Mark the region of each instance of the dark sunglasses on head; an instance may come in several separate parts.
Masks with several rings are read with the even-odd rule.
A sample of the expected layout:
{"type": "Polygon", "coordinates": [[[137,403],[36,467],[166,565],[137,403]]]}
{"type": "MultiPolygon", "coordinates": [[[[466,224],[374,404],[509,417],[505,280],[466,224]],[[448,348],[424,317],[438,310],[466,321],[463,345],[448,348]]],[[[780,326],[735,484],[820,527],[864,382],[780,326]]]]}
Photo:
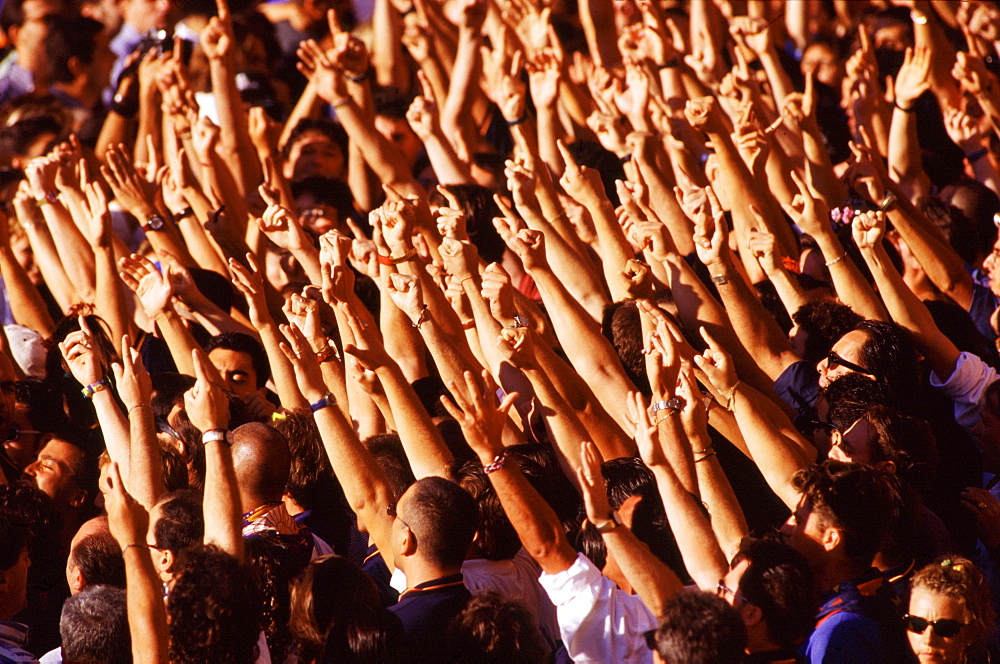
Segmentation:
{"type": "Polygon", "coordinates": [[[929,625],[936,635],[945,638],[951,638],[957,636],[964,627],[969,626],[965,623],[962,623],[956,620],[946,619],[941,619],[934,621],[929,621],[924,618],[907,614],[904,618],[905,624],[908,631],[918,634],[923,634],[929,625]]]}
{"type": "Polygon", "coordinates": [[[827,357],[828,365],[831,367],[839,365],[858,373],[872,377],[873,379],[877,379],[877,376],[873,372],[843,358],[833,351],[830,351],[827,357]]]}

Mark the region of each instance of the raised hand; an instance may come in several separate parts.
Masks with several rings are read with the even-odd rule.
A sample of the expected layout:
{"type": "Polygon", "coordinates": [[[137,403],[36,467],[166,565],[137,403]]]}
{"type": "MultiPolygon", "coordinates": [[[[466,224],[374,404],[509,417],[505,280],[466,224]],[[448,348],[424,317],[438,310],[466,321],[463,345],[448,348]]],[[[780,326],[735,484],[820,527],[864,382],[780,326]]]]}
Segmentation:
{"type": "Polygon", "coordinates": [[[624,285],[624,289],[631,298],[645,298],[652,297],[652,284],[649,266],[635,259],[629,259],[626,263],[622,270],[618,271],[618,276],[624,285]]]}
{"type": "MultiPolygon", "coordinates": [[[[150,260],[138,254],[133,254],[129,257],[124,257],[119,261],[120,275],[126,285],[136,293],[144,310],[149,317],[153,319],[164,313],[173,309],[171,301],[173,294],[173,288],[167,275],[162,274],[150,260]]],[[[169,271],[169,264],[164,264],[164,269],[169,271]]]]}
{"type": "Polygon", "coordinates": [[[499,263],[492,263],[485,268],[482,277],[482,296],[489,304],[491,313],[497,321],[511,321],[516,313],[514,299],[514,292],[509,275],[499,263]]]}
{"type": "Polygon", "coordinates": [[[497,385],[488,372],[484,370],[481,375],[481,384],[470,371],[463,372],[464,384],[449,381],[448,386],[452,399],[442,395],[439,400],[449,414],[457,421],[462,429],[466,441],[484,465],[491,463],[503,452],[501,435],[508,412],[519,395],[515,392],[506,395],[498,406],[496,402],[497,385]]]}
{"type": "Polygon", "coordinates": [[[148,181],[139,175],[128,156],[124,145],[120,144],[109,148],[106,157],[105,165],[101,167],[101,171],[112,190],[117,201],[132,214],[144,223],[146,219],[156,211],[153,202],[157,194],[157,188],[155,184],[148,181]]]}
{"type": "Polygon", "coordinates": [[[599,204],[606,199],[606,196],[599,172],[594,169],[584,166],[579,166],[569,150],[561,139],[556,143],[565,164],[565,169],[559,181],[560,185],[568,195],[585,207],[599,204]]]}
{"type": "Polygon", "coordinates": [[[436,226],[442,237],[454,239],[460,241],[468,241],[466,226],[467,219],[464,209],[453,194],[444,186],[438,184],[437,189],[439,193],[445,197],[448,202],[448,207],[437,207],[436,226]]]}
{"type": "Polygon", "coordinates": [[[217,8],[217,16],[211,18],[200,34],[200,41],[203,51],[210,60],[220,60],[233,54],[232,50],[235,42],[232,19],[226,0],[216,0],[217,8]]]}
{"type": "Polygon", "coordinates": [[[790,205],[784,205],[783,208],[804,233],[814,236],[821,233],[829,227],[830,210],[819,193],[812,185],[810,172],[807,168],[806,174],[807,180],[803,181],[796,170],[792,170],[790,175],[799,192],[794,196],[790,205]]]}
{"type": "Polygon", "coordinates": [[[258,221],[259,228],[270,240],[280,247],[293,252],[297,252],[312,246],[309,237],[291,211],[281,205],[267,185],[263,184],[257,188],[267,206],[262,217],[258,221]]]}
{"type": "Polygon", "coordinates": [[[121,548],[126,549],[131,545],[145,546],[149,520],[148,511],[128,493],[124,485],[117,462],[112,461],[109,466],[106,482],[106,487],[102,487],[110,532],[121,548]]]}
{"type": "Polygon", "coordinates": [[[321,296],[317,287],[311,285],[304,288],[301,294],[293,293],[286,301],[282,309],[288,321],[300,329],[306,337],[313,351],[317,353],[324,351],[328,346],[328,340],[323,333],[319,310],[319,301],[321,296]]]}
{"type": "Polygon", "coordinates": [[[920,96],[930,88],[931,57],[929,48],[925,46],[919,46],[914,49],[906,48],[904,62],[895,79],[894,88],[895,104],[902,110],[909,111],[920,96]]]}
{"type": "Polygon", "coordinates": [[[388,354],[385,349],[381,333],[373,323],[365,320],[358,316],[351,305],[343,303],[338,304],[346,318],[354,337],[354,344],[347,344],[344,349],[345,353],[354,356],[368,369],[376,371],[381,368],[395,366],[395,362],[388,354]]]}
{"type": "Polygon", "coordinates": [[[406,275],[399,273],[390,273],[383,280],[384,286],[386,290],[396,307],[406,315],[412,324],[416,325],[420,319],[426,307],[423,298],[419,279],[413,275],[406,275]]]}
{"type": "Polygon", "coordinates": [[[747,242],[747,248],[761,266],[765,273],[769,275],[775,274],[781,271],[782,267],[780,258],[775,250],[775,236],[766,230],[759,230],[756,228],[751,228],[747,242]]]}
{"type": "Polygon", "coordinates": [[[684,110],[685,117],[691,127],[705,132],[718,134],[726,131],[723,123],[714,97],[707,96],[688,100],[684,110]]]}
{"type": "Polygon", "coordinates": [[[141,356],[132,346],[128,335],[124,335],[121,344],[121,362],[112,362],[111,366],[119,396],[129,414],[135,406],[150,405],[152,396],[152,382],[141,356]]]}
{"type": "Polygon", "coordinates": [[[335,9],[328,9],[327,17],[333,44],[328,54],[331,62],[349,77],[356,78],[364,77],[368,71],[370,59],[367,47],[361,39],[342,29],[335,9]]]}
{"type": "Polygon", "coordinates": [[[192,142],[195,154],[201,164],[212,164],[212,159],[215,155],[215,151],[220,139],[220,128],[211,121],[207,116],[203,116],[197,121],[192,130],[192,142]]]}
{"type": "Polygon", "coordinates": [[[626,411],[628,419],[635,427],[634,436],[639,452],[640,457],[649,468],[667,465],[667,460],[659,443],[657,432],[649,406],[644,396],[639,392],[630,392],[626,401],[626,411]]]}
{"type": "Polygon", "coordinates": [[[84,387],[92,385],[102,380],[105,376],[107,358],[105,358],[100,344],[93,335],[85,316],[81,315],[78,317],[80,329],[67,335],[64,341],[59,343],[59,349],[74,378],[84,387]]]}
{"type": "Polygon", "coordinates": [[[989,119],[986,117],[974,118],[967,112],[954,108],[948,108],[945,112],[945,127],[950,138],[957,145],[967,154],[971,154],[983,148],[988,146],[988,138],[990,134],[989,119]]]}
{"type": "Polygon", "coordinates": [[[309,78],[321,98],[329,104],[335,107],[349,100],[344,73],[313,39],[301,43],[297,52],[300,61],[297,65],[299,71],[309,78]]]}
{"type": "Polygon", "coordinates": [[[267,309],[266,296],[263,280],[263,275],[255,258],[252,254],[248,253],[246,257],[250,268],[249,270],[233,258],[229,258],[229,266],[234,285],[244,296],[248,304],[248,313],[252,325],[259,329],[265,325],[269,324],[273,321],[267,309]]]}
{"type": "Polygon", "coordinates": [[[192,424],[203,433],[212,429],[228,429],[230,415],[228,398],[215,368],[201,349],[192,349],[192,359],[197,383],[184,394],[184,404],[185,410],[192,424]]]}
{"type": "Polygon", "coordinates": [[[449,238],[444,238],[439,247],[441,258],[447,273],[463,282],[472,277],[478,261],[478,253],[473,245],[469,242],[463,242],[449,238]]]}
{"type": "Polygon", "coordinates": [[[695,355],[694,360],[696,365],[702,370],[717,392],[724,395],[731,395],[737,384],[738,380],[731,356],[726,352],[720,346],[704,327],[700,329],[702,336],[708,346],[703,355],[695,355]]]}
{"type": "Polygon", "coordinates": [[[861,251],[871,250],[878,246],[884,235],[886,229],[885,214],[880,211],[865,211],[857,214],[853,217],[852,228],[852,234],[856,244],[861,251]]]}
{"type": "Polygon", "coordinates": [[[562,60],[559,50],[547,48],[539,51],[525,64],[529,75],[529,85],[532,99],[536,107],[552,108],[558,97],[562,66],[562,60]]]}
{"type": "Polygon", "coordinates": [[[531,368],[536,367],[536,360],[529,330],[525,328],[503,328],[497,338],[497,347],[504,356],[516,366],[520,368],[531,368]]]}
{"type": "Polygon", "coordinates": [[[93,247],[104,249],[110,248],[112,239],[111,218],[106,195],[103,188],[99,182],[95,181],[88,184],[85,191],[89,216],[86,231],[87,239],[93,247]]]}
{"type": "Polygon", "coordinates": [[[592,442],[586,441],[581,443],[581,466],[576,470],[583,498],[588,521],[594,525],[603,524],[612,518],[612,509],[609,502],[607,491],[601,468],[602,459],[596,446],[592,442]]]}
{"type": "Polygon", "coordinates": [[[415,96],[406,114],[407,121],[413,130],[422,141],[426,142],[439,129],[439,110],[434,96],[432,87],[423,71],[418,70],[417,74],[422,87],[422,95],[415,96]]]}

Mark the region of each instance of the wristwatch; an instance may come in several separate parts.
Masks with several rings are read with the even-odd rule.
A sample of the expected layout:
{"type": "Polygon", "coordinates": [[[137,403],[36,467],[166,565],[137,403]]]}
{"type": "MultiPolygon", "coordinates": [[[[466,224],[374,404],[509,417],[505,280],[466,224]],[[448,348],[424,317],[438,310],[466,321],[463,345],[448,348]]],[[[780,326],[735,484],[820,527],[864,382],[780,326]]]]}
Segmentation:
{"type": "Polygon", "coordinates": [[[683,407],[683,402],[676,396],[668,400],[657,401],[652,404],[652,411],[655,413],[661,410],[668,409],[672,411],[680,411],[683,407]]]}
{"type": "Polygon", "coordinates": [[[623,524],[617,511],[612,511],[607,520],[600,523],[592,523],[596,531],[601,534],[607,533],[615,529],[619,526],[623,524]]]}
{"type": "Polygon", "coordinates": [[[143,230],[147,232],[152,231],[159,231],[163,229],[165,224],[163,217],[158,214],[154,213],[147,218],[146,223],[142,225],[143,230]]]}

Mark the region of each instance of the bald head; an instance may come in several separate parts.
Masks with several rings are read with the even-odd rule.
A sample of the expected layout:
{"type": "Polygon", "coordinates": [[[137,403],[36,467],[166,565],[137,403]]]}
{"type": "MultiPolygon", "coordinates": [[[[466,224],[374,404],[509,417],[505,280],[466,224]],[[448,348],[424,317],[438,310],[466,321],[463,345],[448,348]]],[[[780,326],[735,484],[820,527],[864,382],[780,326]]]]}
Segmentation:
{"type": "Polygon", "coordinates": [[[265,424],[253,422],[243,425],[233,430],[231,438],[234,467],[240,494],[243,512],[248,511],[265,504],[281,501],[289,474],[290,454],[287,441],[283,435],[275,429],[265,424]]]}

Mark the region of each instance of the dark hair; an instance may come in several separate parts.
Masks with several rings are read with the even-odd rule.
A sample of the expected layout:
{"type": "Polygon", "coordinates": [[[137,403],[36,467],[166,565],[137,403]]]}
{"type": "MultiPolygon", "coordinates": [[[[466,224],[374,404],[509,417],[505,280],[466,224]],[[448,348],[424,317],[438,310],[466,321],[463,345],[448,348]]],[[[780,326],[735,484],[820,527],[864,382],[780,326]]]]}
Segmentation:
{"type": "Polygon", "coordinates": [[[0,485],[0,531],[3,535],[0,539],[0,570],[9,568],[16,563],[26,544],[33,562],[32,571],[48,566],[55,570],[64,566],[60,554],[61,546],[60,541],[62,520],[51,498],[29,481],[21,481],[14,484],[0,485]]]}
{"type": "Polygon", "coordinates": [[[393,432],[385,434],[376,434],[365,439],[364,445],[385,473],[397,500],[416,480],[397,433],[393,432]]]}
{"type": "Polygon", "coordinates": [[[333,142],[338,145],[346,161],[348,157],[348,137],[342,126],[327,119],[313,118],[303,118],[293,128],[287,140],[281,148],[281,156],[283,160],[287,160],[295,143],[305,134],[311,131],[323,133],[333,142]]]}
{"type": "Polygon", "coordinates": [[[411,496],[407,503],[406,514],[400,516],[409,526],[416,537],[419,552],[427,559],[445,567],[459,567],[464,560],[478,527],[478,510],[475,502],[468,492],[456,484],[440,477],[433,476],[420,479],[409,488],[411,496]]]}
{"type": "Polygon", "coordinates": [[[303,408],[286,414],[285,418],[275,424],[274,428],[287,440],[290,456],[289,476],[285,485],[285,493],[303,508],[308,510],[319,504],[328,502],[329,494],[341,491],[335,478],[311,411],[303,408]]]}
{"type": "Polygon", "coordinates": [[[737,611],[721,598],[703,591],[681,591],[665,603],[660,625],[655,631],[656,651],[665,662],[683,662],[687,664],[735,664],[743,661],[747,638],[745,626],[737,611]]]}
{"type": "Polygon", "coordinates": [[[641,393],[648,397],[652,393],[645,365],[645,357],[642,352],[643,343],[639,311],[633,299],[627,299],[605,306],[602,318],[602,333],[612,345],[621,362],[627,376],[641,393]]]}
{"type": "Polygon", "coordinates": [[[185,489],[162,495],[157,503],[160,508],[160,515],[154,526],[154,539],[157,548],[169,550],[175,554],[200,542],[204,536],[204,524],[201,495],[191,489],[185,489]]]}
{"type": "Polygon", "coordinates": [[[159,447],[161,458],[162,469],[165,488],[167,492],[188,488],[188,470],[187,465],[177,450],[168,444],[160,442],[159,447]]]}
{"type": "Polygon", "coordinates": [[[28,547],[32,535],[30,515],[21,513],[17,510],[11,510],[0,508],[0,532],[3,532],[3,537],[0,537],[0,570],[7,570],[14,566],[28,547]]]}
{"type": "Polygon", "coordinates": [[[156,373],[151,376],[153,393],[151,404],[155,418],[166,419],[174,407],[178,405],[183,405],[184,395],[196,382],[195,378],[187,375],[173,372],[156,373]]]}
{"type": "Polygon", "coordinates": [[[412,98],[401,94],[395,87],[376,87],[373,91],[373,107],[375,115],[384,117],[395,120],[405,120],[412,98]]]}
{"type": "Polygon", "coordinates": [[[860,418],[873,404],[885,405],[891,398],[884,383],[872,380],[863,374],[852,372],[836,378],[821,392],[829,406],[827,420],[843,432],[860,418]]]}
{"type": "Polygon", "coordinates": [[[788,544],[774,539],[762,539],[747,537],[741,541],[738,553],[733,560],[734,567],[744,560],[749,563],[739,583],[739,591],[747,601],[760,609],[770,638],[778,645],[784,647],[796,644],[813,630],[815,621],[814,617],[818,602],[812,572],[806,559],[788,544]]]}
{"type": "Polygon", "coordinates": [[[889,461],[893,462],[902,478],[920,468],[925,472],[933,472],[933,466],[937,460],[937,447],[933,432],[927,422],[907,415],[891,407],[877,404],[870,407],[863,415],[870,423],[875,433],[872,462],[889,461]]]}
{"type": "Polygon", "coordinates": [[[308,565],[313,547],[286,547],[282,543],[259,536],[245,538],[246,565],[256,583],[258,595],[261,599],[262,619],[267,642],[272,661],[279,662],[285,661],[293,641],[289,627],[290,607],[290,584],[308,565]]]}
{"type": "Polygon", "coordinates": [[[257,379],[256,388],[261,388],[266,384],[271,375],[271,371],[267,355],[261,342],[247,334],[239,332],[226,332],[211,337],[203,347],[206,355],[219,348],[236,352],[244,353],[250,356],[257,379]]]}
{"type": "Polygon", "coordinates": [[[517,533],[506,514],[481,464],[475,460],[470,460],[461,466],[458,472],[458,482],[474,499],[478,508],[479,528],[473,546],[473,555],[489,560],[510,560],[519,551],[522,545],[517,533]]]}
{"type": "Polygon", "coordinates": [[[577,163],[582,167],[586,166],[597,170],[600,175],[604,188],[605,193],[615,208],[621,204],[617,192],[615,180],[626,180],[624,168],[618,157],[612,152],[605,148],[598,142],[586,140],[576,140],[568,146],[570,152],[577,163]]]}
{"type": "MultiPolygon", "coordinates": [[[[493,223],[493,218],[501,216],[500,211],[493,199],[493,191],[481,185],[475,184],[450,184],[444,186],[458,201],[465,216],[467,233],[471,242],[475,245],[480,257],[487,263],[501,262],[506,247],[493,223]]],[[[447,205],[443,195],[436,191],[431,194],[431,201],[441,205],[447,205]]]]}
{"type": "Polygon", "coordinates": [[[104,29],[103,23],[89,17],[52,15],[44,19],[49,29],[45,44],[46,57],[51,67],[52,77],[55,82],[68,83],[74,81],[74,75],[69,66],[69,61],[75,57],[85,64],[93,63],[96,46],[96,38],[104,29]]]}
{"type": "Polygon", "coordinates": [[[356,563],[347,558],[329,554],[312,560],[292,586],[290,628],[302,646],[304,658],[312,654],[318,660],[321,653],[325,653],[325,662],[371,662],[386,661],[387,649],[392,641],[400,635],[402,628],[397,617],[384,609],[375,583],[356,563]]]}
{"type": "Polygon", "coordinates": [[[171,635],[169,651],[171,661],[197,661],[241,664],[256,659],[256,645],[261,628],[260,599],[250,573],[236,559],[212,545],[199,545],[183,550],[178,558],[173,586],[167,600],[167,611],[171,635]]]}
{"type": "Polygon", "coordinates": [[[460,661],[470,664],[532,664],[544,661],[546,652],[537,623],[532,613],[521,604],[504,599],[499,593],[492,591],[479,591],[471,598],[464,609],[451,621],[446,637],[454,646],[460,661]]]}
{"type": "Polygon", "coordinates": [[[63,604],[59,628],[62,644],[61,653],[64,661],[90,664],[107,663],[117,664],[132,662],[131,643],[127,612],[126,593],[122,587],[107,585],[90,585],[74,596],[67,598],[63,604]]]}
{"type": "Polygon", "coordinates": [[[815,464],[799,470],[793,477],[793,483],[813,512],[817,514],[822,528],[833,527],[840,529],[846,556],[855,563],[870,565],[891,525],[893,510],[891,493],[883,471],[868,466],[829,460],[821,464],[815,464]]]}
{"type": "Polygon", "coordinates": [[[807,333],[804,355],[802,359],[811,362],[818,362],[824,358],[836,342],[845,334],[858,327],[863,318],[847,306],[836,302],[822,300],[806,303],[793,313],[792,318],[793,322],[807,333]]]}
{"type": "Polygon", "coordinates": [[[918,366],[918,353],[912,337],[905,329],[894,323],[875,320],[863,320],[854,329],[864,332],[868,337],[859,352],[860,363],[871,371],[890,388],[899,393],[895,396],[897,401],[911,395],[921,383],[918,366]]]}
{"type": "Polygon", "coordinates": [[[125,569],[124,560],[121,549],[116,540],[108,530],[101,530],[90,534],[80,540],[70,552],[70,560],[80,571],[88,586],[97,585],[108,585],[120,588],[125,588],[125,569]]]}

